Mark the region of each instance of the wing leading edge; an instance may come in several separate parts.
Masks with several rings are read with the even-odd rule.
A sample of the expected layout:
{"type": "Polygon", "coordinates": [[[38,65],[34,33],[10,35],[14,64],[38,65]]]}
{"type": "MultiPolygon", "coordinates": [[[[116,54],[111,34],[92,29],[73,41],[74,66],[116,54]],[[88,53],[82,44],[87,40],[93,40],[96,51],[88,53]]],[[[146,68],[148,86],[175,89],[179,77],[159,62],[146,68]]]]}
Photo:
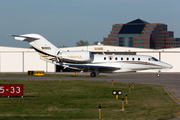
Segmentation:
{"type": "Polygon", "coordinates": [[[96,69],[96,68],[100,71],[107,71],[105,70],[109,71],[107,70],[113,70],[111,71],[116,70],[122,69],[119,67],[112,66],[108,66],[106,65],[107,66],[100,64],[72,64],[64,63],[63,66],[68,67],[73,67],[81,69],[86,68],[92,69],[96,69]]]}

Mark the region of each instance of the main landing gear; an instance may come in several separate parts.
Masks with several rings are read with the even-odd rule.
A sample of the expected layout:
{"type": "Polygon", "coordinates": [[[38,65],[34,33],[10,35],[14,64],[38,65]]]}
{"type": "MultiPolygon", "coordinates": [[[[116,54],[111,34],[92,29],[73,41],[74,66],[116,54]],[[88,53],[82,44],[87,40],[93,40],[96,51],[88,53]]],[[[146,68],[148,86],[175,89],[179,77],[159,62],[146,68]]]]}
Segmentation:
{"type": "Polygon", "coordinates": [[[96,73],[94,72],[93,72],[89,75],[92,77],[96,77],[96,73]]]}
{"type": "Polygon", "coordinates": [[[93,77],[97,77],[95,76],[99,74],[99,73],[98,69],[94,69],[91,73],[90,76],[93,77]]]}

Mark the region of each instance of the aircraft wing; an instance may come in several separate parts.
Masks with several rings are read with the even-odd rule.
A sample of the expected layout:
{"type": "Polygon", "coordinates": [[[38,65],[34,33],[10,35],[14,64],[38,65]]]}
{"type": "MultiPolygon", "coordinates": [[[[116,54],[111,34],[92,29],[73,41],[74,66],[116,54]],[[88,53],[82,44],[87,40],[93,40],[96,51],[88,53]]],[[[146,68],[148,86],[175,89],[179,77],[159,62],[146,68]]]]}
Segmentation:
{"type": "Polygon", "coordinates": [[[113,71],[121,69],[120,67],[114,66],[110,65],[112,66],[108,65],[98,64],[74,64],[64,63],[63,66],[68,67],[73,67],[81,69],[85,68],[92,69],[99,68],[97,69],[101,72],[102,71],[113,71]]]}
{"type": "Polygon", "coordinates": [[[99,73],[100,72],[109,73],[113,73],[117,72],[118,73],[123,72],[121,73],[128,72],[136,72],[136,70],[128,69],[120,69],[122,68],[116,65],[113,66],[109,64],[110,65],[98,64],[75,64],[63,63],[63,66],[66,67],[74,69],[82,70],[84,68],[88,68],[90,70],[94,70],[92,69],[98,68],[99,73]]]}

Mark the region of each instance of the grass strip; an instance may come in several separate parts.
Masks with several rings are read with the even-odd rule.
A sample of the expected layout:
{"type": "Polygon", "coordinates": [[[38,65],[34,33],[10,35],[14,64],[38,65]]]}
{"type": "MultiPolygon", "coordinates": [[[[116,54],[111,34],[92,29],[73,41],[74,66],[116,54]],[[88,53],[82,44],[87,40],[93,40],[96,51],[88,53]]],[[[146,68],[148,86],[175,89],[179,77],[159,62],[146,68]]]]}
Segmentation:
{"type": "Polygon", "coordinates": [[[112,86],[111,82],[101,81],[80,81],[82,80],[64,81],[62,79],[61,84],[58,79],[53,81],[33,80],[0,80],[0,84],[24,84],[24,99],[19,96],[13,96],[9,98],[6,96],[0,96],[0,119],[10,119],[17,120],[25,119],[29,120],[34,119],[52,120],[50,119],[83,120],[98,119],[98,110],[100,103],[102,110],[102,119],[107,120],[130,120],[139,119],[137,120],[146,119],[151,120],[170,119],[176,117],[178,112],[180,111],[180,107],[172,100],[164,90],[163,86],[158,85],[144,84],[135,84],[135,88],[131,89],[131,93],[129,93],[129,87],[130,83],[125,83],[115,82],[112,86]],[[122,94],[119,99],[115,99],[116,97],[112,95],[112,90],[121,90],[122,94]],[[125,104],[125,111],[121,111],[122,107],[122,98],[126,98],[126,93],[128,96],[128,104],[125,104]]]}

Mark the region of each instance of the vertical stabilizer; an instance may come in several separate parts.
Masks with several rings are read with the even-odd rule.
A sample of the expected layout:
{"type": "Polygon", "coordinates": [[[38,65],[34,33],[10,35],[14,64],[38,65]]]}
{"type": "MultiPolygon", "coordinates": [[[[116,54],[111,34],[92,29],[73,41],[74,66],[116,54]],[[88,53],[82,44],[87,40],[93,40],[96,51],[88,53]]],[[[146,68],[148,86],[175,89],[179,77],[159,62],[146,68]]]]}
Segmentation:
{"type": "Polygon", "coordinates": [[[8,35],[11,36],[15,37],[16,40],[25,41],[27,41],[38,53],[41,57],[48,58],[56,57],[58,53],[60,50],[55,46],[47,40],[42,36],[38,34],[26,34],[22,35],[8,35]]]}

